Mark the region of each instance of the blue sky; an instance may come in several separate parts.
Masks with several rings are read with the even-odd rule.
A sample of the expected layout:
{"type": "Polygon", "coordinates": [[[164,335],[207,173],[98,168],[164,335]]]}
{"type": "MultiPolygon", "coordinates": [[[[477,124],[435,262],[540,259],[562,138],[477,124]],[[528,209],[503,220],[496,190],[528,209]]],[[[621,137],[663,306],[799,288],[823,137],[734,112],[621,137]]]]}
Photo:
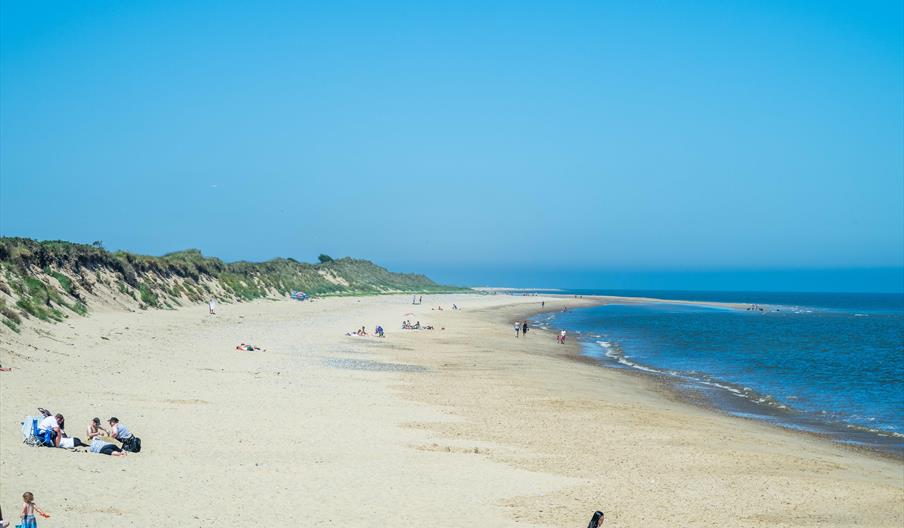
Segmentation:
{"type": "Polygon", "coordinates": [[[904,289],[904,255],[904,10],[900,2],[499,2],[410,3],[336,2],[288,5],[268,2],[2,2],[0,13],[0,234],[50,239],[103,240],[107,247],[157,254],[193,246],[228,260],[288,256],[310,261],[321,252],[370,258],[395,269],[423,271],[451,282],[497,281],[498,270],[552,270],[545,280],[555,282],[555,271],[593,270],[615,275],[630,289],[632,273],[720,270],[849,270],[823,283],[841,289],[853,270],[886,269],[876,289],[904,289]]]}

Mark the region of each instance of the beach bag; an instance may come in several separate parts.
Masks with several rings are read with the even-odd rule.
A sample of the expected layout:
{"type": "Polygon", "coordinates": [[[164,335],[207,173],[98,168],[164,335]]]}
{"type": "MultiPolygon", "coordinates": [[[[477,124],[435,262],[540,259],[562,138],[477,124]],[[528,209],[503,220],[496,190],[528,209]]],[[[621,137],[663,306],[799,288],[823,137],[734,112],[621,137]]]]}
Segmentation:
{"type": "Polygon", "coordinates": [[[136,453],[140,452],[141,448],[141,441],[138,437],[133,435],[132,437],[124,441],[122,448],[125,451],[136,453]]]}

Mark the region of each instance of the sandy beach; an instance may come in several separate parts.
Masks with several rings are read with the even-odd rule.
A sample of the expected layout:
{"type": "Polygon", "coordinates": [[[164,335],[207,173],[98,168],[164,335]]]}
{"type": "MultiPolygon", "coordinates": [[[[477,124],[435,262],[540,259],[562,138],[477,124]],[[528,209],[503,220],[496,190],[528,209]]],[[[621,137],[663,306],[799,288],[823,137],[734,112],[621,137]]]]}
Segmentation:
{"type": "Polygon", "coordinates": [[[52,517],[40,526],[318,526],[582,527],[597,508],[607,513],[606,526],[637,527],[710,526],[723,527],[904,526],[904,463],[744,419],[729,417],[675,400],[644,379],[573,360],[576,344],[558,345],[551,334],[535,330],[516,340],[511,324],[546,301],[548,307],[578,306],[590,300],[498,295],[427,295],[419,306],[403,295],[331,298],[308,302],[268,300],[222,305],[213,317],[202,304],[173,310],[126,311],[99,307],[88,317],[71,316],[63,323],[28,326],[19,334],[0,332],[0,362],[13,371],[0,373],[0,500],[6,518],[14,521],[26,489],[52,517]],[[18,424],[40,406],[65,415],[68,434],[83,437],[90,418],[116,416],[143,440],[143,451],[123,458],[24,446],[18,424]],[[388,331],[385,338],[345,336],[363,325],[370,331],[379,323],[388,331]],[[399,323],[407,319],[435,326],[434,330],[402,331],[399,323]],[[234,349],[239,342],[253,343],[266,350],[245,353],[234,349]]]}

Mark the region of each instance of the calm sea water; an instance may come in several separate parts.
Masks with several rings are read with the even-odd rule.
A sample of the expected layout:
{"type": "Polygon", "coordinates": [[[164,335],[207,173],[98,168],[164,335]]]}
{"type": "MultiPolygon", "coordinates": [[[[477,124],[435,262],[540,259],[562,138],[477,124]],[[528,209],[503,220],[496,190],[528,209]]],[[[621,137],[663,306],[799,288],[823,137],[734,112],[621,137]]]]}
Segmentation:
{"type": "Polygon", "coordinates": [[[661,303],[610,305],[539,315],[534,324],[568,330],[582,341],[585,353],[609,367],[630,369],[665,378],[692,396],[703,398],[730,413],[773,422],[783,426],[827,434],[839,441],[872,446],[904,454],[904,294],[830,294],[717,292],[611,291],[607,292],[587,290],[567,293],[653,297],[671,299],[734,302],[760,305],[764,310],[747,311],[661,303]]]}

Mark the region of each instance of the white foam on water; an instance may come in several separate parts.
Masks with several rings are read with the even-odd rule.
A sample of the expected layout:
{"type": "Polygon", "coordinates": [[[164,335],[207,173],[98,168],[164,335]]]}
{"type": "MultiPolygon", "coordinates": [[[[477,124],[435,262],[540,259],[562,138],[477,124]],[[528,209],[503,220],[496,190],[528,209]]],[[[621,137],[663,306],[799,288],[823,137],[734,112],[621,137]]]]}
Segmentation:
{"type": "Polygon", "coordinates": [[[628,358],[618,351],[615,348],[609,341],[596,341],[600,346],[606,350],[605,355],[610,358],[625,366],[650,373],[661,374],[662,371],[639,364],[629,360],[628,358]]]}

